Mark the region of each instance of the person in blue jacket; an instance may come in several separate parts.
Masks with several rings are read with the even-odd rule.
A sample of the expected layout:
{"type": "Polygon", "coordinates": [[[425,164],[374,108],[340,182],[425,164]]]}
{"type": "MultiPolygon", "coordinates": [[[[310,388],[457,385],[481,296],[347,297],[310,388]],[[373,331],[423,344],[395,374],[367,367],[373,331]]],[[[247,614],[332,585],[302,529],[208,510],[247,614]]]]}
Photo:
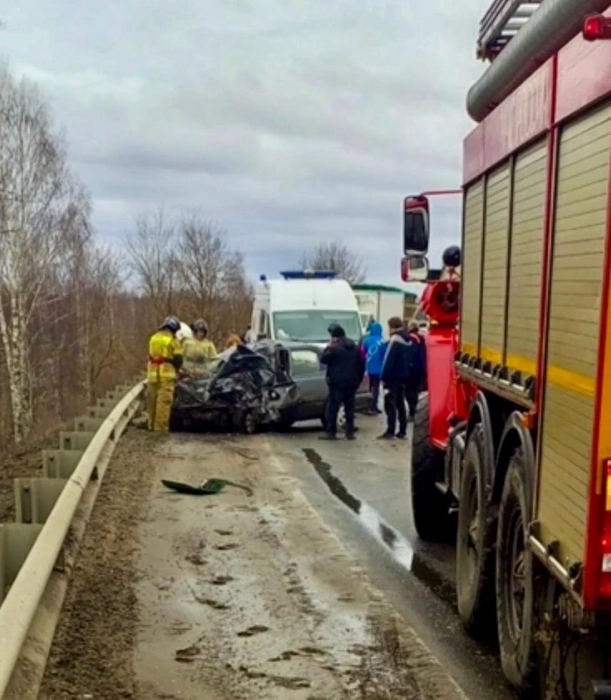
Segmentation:
{"type": "Polygon", "coordinates": [[[369,379],[369,387],[372,397],[369,414],[379,414],[383,412],[379,409],[379,398],[382,367],[387,344],[383,338],[383,329],[381,324],[376,322],[372,322],[369,327],[368,332],[363,341],[363,347],[366,359],[366,373],[369,379]]]}

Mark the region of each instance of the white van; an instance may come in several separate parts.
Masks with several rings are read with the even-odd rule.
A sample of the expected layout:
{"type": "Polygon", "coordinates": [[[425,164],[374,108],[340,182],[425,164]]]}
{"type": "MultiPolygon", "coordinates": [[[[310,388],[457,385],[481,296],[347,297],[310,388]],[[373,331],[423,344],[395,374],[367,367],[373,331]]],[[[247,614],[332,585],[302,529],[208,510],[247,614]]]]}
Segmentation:
{"type": "Polygon", "coordinates": [[[326,344],[329,336],[328,328],[331,323],[336,322],[342,326],[349,338],[358,341],[363,333],[357,300],[353,291],[347,281],[337,278],[336,273],[323,271],[290,271],[280,273],[282,278],[271,280],[262,275],[256,288],[252,319],[252,331],[255,339],[292,340],[317,344],[326,344]]]}

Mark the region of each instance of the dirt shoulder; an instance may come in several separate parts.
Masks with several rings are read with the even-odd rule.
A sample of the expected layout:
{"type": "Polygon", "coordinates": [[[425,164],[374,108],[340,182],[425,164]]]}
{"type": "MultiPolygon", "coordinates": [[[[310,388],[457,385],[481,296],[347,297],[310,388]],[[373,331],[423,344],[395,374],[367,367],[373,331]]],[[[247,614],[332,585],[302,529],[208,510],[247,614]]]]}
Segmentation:
{"type": "Polygon", "coordinates": [[[136,576],[135,557],[137,546],[137,529],[146,509],[152,482],[150,476],[151,460],[150,455],[156,448],[156,437],[142,431],[131,430],[121,439],[106,474],[81,546],[78,559],[73,573],[39,697],[43,700],[59,700],[79,698],[114,700],[139,697],[132,670],[133,650],[137,632],[138,614],[134,585],[136,576]]]}
{"type": "Polygon", "coordinates": [[[107,473],[86,537],[50,662],[41,699],[54,700],[82,697],[195,700],[284,700],[427,698],[450,700],[464,698],[448,675],[352,560],[339,540],[326,528],[274,453],[267,437],[235,438],[172,436],[166,439],[132,431],[125,439],[107,473]],[[221,477],[251,487],[252,494],[231,486],[212,496],[181,496],[160,485],[161,477],[195,484],[211,477],[221,477]]]}

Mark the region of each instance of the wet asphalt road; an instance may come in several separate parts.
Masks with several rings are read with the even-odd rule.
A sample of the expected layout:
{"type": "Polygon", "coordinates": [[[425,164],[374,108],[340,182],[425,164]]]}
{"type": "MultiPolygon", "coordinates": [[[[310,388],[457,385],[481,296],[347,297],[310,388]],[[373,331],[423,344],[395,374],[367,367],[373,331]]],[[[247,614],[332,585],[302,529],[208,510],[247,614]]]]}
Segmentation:
{"type": "Polygon", "coordinates": [[[357,442],[325,442],[318,439],[320,432],[314,423],[298,425],[290,433],[270,436],[273,448],[299,479],[309,500],[344,543],[357,562],[368,570],[373,582],[416,631],[472,700],[509,700],[518,697],[504,681],[495,649],[489,644],[473,640],[464,633],[455,608],[454,548],[450,545],[433,545],[421,543],[414,530],[409,506],[410,500],[407,472],[410,441],[377,441],[376,437],[383,429],[381,418],[358,416],[359,429],[357,442]]]}

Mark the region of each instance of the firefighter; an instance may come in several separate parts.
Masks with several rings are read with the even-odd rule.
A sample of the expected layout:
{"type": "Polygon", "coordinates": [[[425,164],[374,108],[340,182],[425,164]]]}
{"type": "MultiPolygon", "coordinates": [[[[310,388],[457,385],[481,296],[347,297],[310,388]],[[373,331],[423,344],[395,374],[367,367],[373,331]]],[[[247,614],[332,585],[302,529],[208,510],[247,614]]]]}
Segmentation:
{"type": "Polygon", "coordinates": [[[177,318],[169,316],[163,322],[158,331],[153,334],[149,341],[149,356],[147,370],[148,392],[147,400],[148,404],[148,429],[157,432],[168,432],[176,382],[183,363],[182,347],[176,336],[181,327],[177,318]]]}
{"type": "Polygon", "coordinates": [[[184,363],[183,367],[186,373],[193,377],[200,378],[207,376],[208,364],[217,357],[217,351],[212,341],[208,339],[208,326],[205,320],[199,318],[190,326],[194,337],[185,339],[182,345],[184,357],[184,363]]]}

